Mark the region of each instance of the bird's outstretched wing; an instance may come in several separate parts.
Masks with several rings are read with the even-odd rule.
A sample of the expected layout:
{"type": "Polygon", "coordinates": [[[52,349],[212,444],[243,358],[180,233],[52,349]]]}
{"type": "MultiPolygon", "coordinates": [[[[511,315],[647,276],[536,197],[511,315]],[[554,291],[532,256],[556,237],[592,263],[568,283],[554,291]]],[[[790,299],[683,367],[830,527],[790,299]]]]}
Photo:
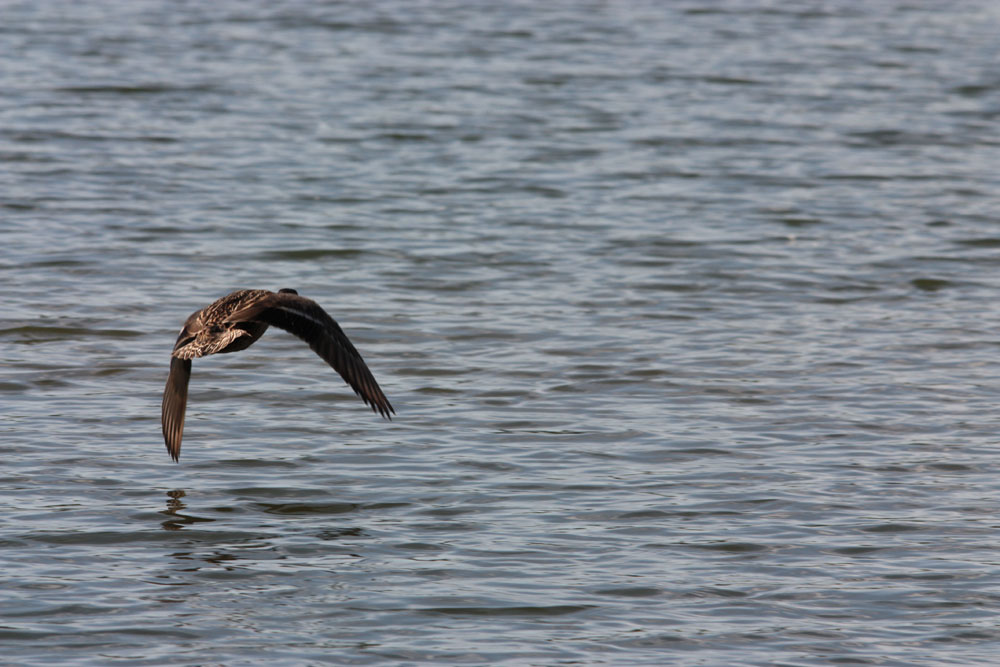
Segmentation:
{"type": "Polygon", "coordinates": [[[189,382],[192,363],[190,359],[183,359],[171,357],[170,370],[163,396],[161,412],[163,436],[169,453],[175,462],[179,460],[179,456],[183,431],[189,382]]]}
{"type": "Polygon", "coordinates": [[[394,410],[359,353],[339,326],[325,310],[312,300],[292,293],[279,292],[270,294],[255,303],[233,313],[227,318],[227,322],[234,323],[256,321],[281,328],[302,339],[339,374],[363,401],[384,417],[390,419],[394,410]]]}

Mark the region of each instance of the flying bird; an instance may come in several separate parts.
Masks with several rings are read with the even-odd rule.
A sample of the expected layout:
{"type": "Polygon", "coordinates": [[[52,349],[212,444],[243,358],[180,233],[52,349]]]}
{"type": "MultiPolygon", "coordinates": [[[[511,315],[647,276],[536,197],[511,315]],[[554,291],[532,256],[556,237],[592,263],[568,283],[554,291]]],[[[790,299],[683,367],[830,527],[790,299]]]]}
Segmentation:
{"type": "Polygon", "coordinates": [[[174,461],[179,461],[192,359],[218,353],[229,353],[246,349],[260,338],[270,325],[276,326],[299,337],[340,375],[361,399],[384,417],[390,419],[394,411],[363,359],[337,323],[313,300],[298,295],[295,290],[284,288],[275,293],[267,290],[236,290],[188,317],[178,337],[172,352],[170,367],[162,402],[162,429],[167,449],[174,461]]]}

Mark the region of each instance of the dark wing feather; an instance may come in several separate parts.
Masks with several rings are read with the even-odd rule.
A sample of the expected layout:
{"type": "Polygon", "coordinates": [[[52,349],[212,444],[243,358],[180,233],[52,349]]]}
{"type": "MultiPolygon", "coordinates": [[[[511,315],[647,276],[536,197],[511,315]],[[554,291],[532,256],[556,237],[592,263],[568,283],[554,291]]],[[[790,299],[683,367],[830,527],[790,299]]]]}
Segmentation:
{"type": "Polygon", "coordinates": [[[190,359],[182,359],[171,357],[170,370],[163,396],[161,416],[163,434],[168,452],[175,461],[179,461],[179,456],[183,431],[189,382],[192,363],[190,359]]]}
{"type": "Polygon", "coordinates": [[[227,322],[257,321],[281,328],[301,338],[343,378],[347,383],[373,410],[390,419],[394,410],[359,353],[336,322],[316,303],[310,299],[289,293],[272,293],[257,303],[231,314],[227,322]]]}

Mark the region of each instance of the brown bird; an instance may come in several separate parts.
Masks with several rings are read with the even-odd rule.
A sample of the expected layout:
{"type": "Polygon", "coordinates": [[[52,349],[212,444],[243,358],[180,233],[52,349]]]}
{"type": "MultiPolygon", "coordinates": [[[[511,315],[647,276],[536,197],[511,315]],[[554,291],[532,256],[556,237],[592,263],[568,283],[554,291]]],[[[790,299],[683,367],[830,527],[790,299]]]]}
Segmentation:
{"type": "Polygon", "coordinates": [[[194,313],[187,319],[178,337],[172,352],[170,369],[162,401],[162,430],[168,452],[175,461],[179,460],[192,358],[244,350],[258,340],[271,325],[284,329],[302,339],[339,374],[363,401],[388,420],[394,411],[359,353],[336,322],[315,301],[298,295],[295,290],[284,288],[275,293],[265,290],[237,290],[194,313]]]}

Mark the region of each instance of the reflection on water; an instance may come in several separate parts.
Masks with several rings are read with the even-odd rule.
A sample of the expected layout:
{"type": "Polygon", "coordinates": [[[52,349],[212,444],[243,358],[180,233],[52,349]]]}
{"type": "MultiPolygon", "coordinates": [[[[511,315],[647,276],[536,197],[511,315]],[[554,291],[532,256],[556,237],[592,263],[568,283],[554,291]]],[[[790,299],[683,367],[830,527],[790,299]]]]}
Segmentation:
{"type": "Polygon", "coordinates": [[[185,496],[184,490],[173,490],[166,493],[169,498],[166,503],[167,509],[161,512],[171,518],[161,523],[165,530],[181,530],[185,524],[191,524],[200,521],[212,521],[212,519],[199,519],[178,513],[187,507],[180,499],[185,496]]]}

